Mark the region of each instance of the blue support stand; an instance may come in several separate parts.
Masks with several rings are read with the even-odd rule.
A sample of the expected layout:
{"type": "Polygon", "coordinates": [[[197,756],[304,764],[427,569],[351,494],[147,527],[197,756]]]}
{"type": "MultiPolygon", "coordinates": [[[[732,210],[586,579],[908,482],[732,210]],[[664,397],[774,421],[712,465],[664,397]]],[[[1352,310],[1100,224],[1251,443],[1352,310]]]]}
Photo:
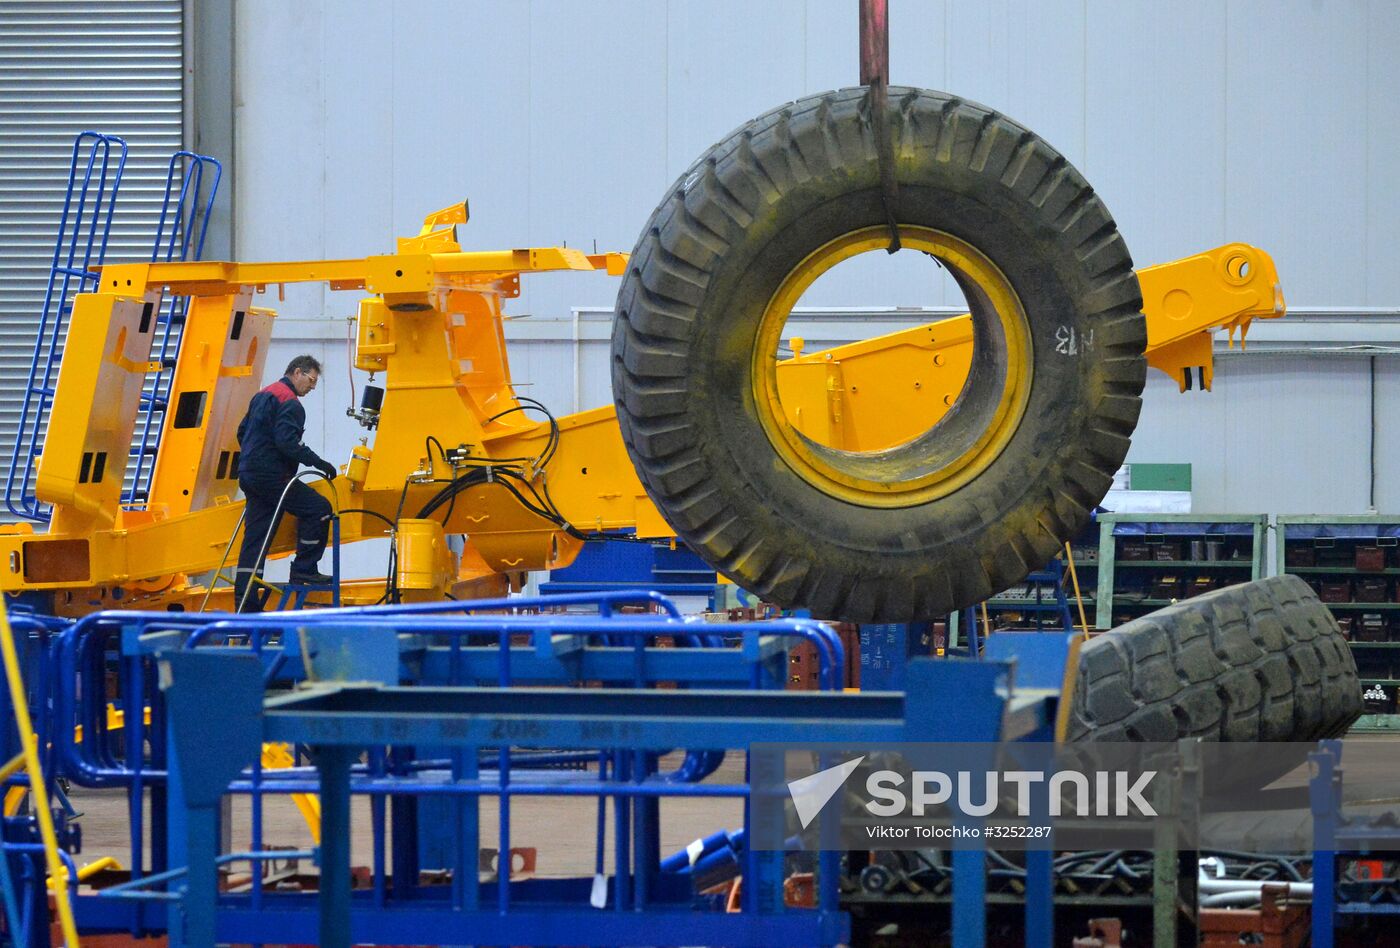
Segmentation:
{"type": "MultiPolygon", "coordinates": [[[[168,790],[169,868],[78,900],[82,919],[102,919],[101,928],[160,932],[169,909],[171,943],[451,943],[467,930],[476,943],[570,945],[586,930],[591,944],[839,944],[849,939],[848,921],[839,908],[839,846],[825,844],[817,859],[816,910],[784,906],[785,853],[749,845],[752,784],[701,783],[727,748],[747,748],[755,742],[841,743],[1042,740],[1053,734],[1055,698],[1072,645],[1069,636],[998,634],[980,661],[921,658],[903,664],[904,690],[840,694],[841,644],[832,629],[804,618],[725,625],[740,647],[725,647],[660,596],[636,592],[247,616],[126,612],[87,617],[63,631],[55,647],[54,752],[83,785],[168,790]],[[298,895],[255,886],[247,893],[216,893],[218,864],[251,861],[254,875],[270,860],[256,817],[249,851],[220,853],[218,805],[228,793],[252,794],[255,815],[265,794],[320,793],[322,805],[321,896],[298,895]],[[587,797],[598,800],[614,844],[611,877],[591,878],[516,881],[510,878],[510,804],[518,795],[587,797]],[[663,796],[744,799],[746,826],[705,839],[695,856],[658,858],[663,796]],[[105,737],[102,695],[108,656],[119,638],[123,695],[151,704],[151,729],[128,713],[128,758],[105,737]],[[369,797],[375,844],[371,884],[352,895],[349,874],[349,803],[353,793],[369,797]],[[452,882],[436,885],[419,878],[418,802],[443,800],[440,835],[452,882]],[[788,641],[810,641],[818,650],[824,692],[784,692],[788,641]],[[477,883],[480,796],[500,800],[497,878],[477,883]],[[256,766],[263,741],[308,748],[312,766],[277,772],[256,766]],[[699,890],[742,873],[743,912],[716,912],[699,890]],[[596,615],[520,614],[547,604],[596,606],[596,615]],[[693,748],[679,770],[658,773],[658,754],[675,747],[693,748]],[[593,761],[592,769],[541,771],[553,759],[593,761]],[[265,692],[267,682],[292,683],[311,676],[316,687],[265,692]],[[641,600],[663,614],[621,615],[620,607],[641,600]],[[140,700],[143,679],[163,683],[140,700]],[[78,723],[89,740],[72,740],[78,723]]],[[[955,856],[954,925],[958,948],[981,945],[987,932],[985,854],[978,849],[955,856]]],[[[1033,855],[1028,868],[1027,943],[1044,946],[1050,929],[1049,862],[1033,855]]]]}

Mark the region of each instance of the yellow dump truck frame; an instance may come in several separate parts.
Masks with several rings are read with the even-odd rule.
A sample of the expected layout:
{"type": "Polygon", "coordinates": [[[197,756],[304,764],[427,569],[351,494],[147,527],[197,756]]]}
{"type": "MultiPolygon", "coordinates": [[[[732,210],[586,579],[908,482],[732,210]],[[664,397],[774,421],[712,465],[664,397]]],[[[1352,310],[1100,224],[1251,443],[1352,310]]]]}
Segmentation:
{"type": "MultiPolygon", "coordinates": [[[[383,376],[384,396],[370,433],[329,487],[340,510],[342,542],[393,534],[398,553],[397,596],[418,600],[498,593],[529,571],[567,567],[589,535],[629,529],[646,538],[671,535],[633,470],[611,406],[543,420],[513,389],[503,325],[503,303],[518,295],[522,275],[566,271],[625,272],[626,254],[588,254],[565,247],[463,252],[455,230],[468,219],[465,202],[429,215],[419,235],[399,239],[396,253],[359,259],[264,263],[213,262],[120,264],[103,267],[98,289],[76,297],[34,492],[54,510],[46,533],[24,523],[0,527],[0,590],[53,592],[60,615],[114,607],[165,608],[205,602],[207,589],[190,578],[215,570],[226,558],[239,519],[237,426],[251,397],[262,386],[276,314],[253,304],[254,295],[286,283],[317,282],[369,294],[359,305],[354,367],[383,376]],[[122,487],[143,384],[160,366],[152,360],[153,319],[167,293],[191,298],[148,499],[140,505],[122,504],[122,487]],[[466,486],[427,516],[416,516],[455,482],[466,486]],[[454,555],[444,538],[463,535],[466,549],[454,555]]],[[[791,339],[794,355],[777,366],[783,409],[805,437],[848,451],[880,450],[929,430],[954,402],[966,376],[972,348],[971,317],[961,316],[818,352],[805,352],[802,339],[791,339]]],[[[1243,340],[1252,319],[1283,316],[1285,309],[1277,273],[1268,253],[1245,244],[1233,244],[1139,271],[1148,331],[1147,361],[1187,386],[1212,386],[1212,332],[1223,329],[1243,340]]],[[[371,602],[383,595],[384,581],[344,585],[345,600],[371,602]]],[[[273,556],[292,550],[292,526],[286,522],[269,545],[273,556]]],[[[1065,338],[1058,346],[1092,345],[1094,341],[1065,338]]],[[[222,590],[210,601],[219,608],[230,604],[222,590]]]]}

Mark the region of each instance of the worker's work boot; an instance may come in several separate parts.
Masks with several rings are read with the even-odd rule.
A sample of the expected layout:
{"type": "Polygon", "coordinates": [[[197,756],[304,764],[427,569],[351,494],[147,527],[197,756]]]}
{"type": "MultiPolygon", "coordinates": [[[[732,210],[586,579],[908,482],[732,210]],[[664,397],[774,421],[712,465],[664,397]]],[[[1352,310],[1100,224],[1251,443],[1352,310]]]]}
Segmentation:
{"type": "Polygon", "coordinates": [[[305,572],[301,571],[292,571],[289,575],[289,581],[294,584],[307,585],[326,585],[333,582],[333,576],[314,571],[305,572]]]}

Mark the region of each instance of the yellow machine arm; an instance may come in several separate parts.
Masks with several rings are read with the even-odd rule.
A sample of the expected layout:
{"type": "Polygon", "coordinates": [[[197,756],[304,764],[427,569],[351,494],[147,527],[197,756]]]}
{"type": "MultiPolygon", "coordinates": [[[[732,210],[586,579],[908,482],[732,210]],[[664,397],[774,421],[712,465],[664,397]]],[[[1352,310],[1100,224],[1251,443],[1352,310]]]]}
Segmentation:
{"type": "MultiPolygon", "coordinates": [[[[263,378],[275,313],[251,305],[253,294],[277,284],[311,281],[373,294],[359,304],[355,366],[383,376],[383,403],[355,415],[370,431],[334,483],[343,541],[384,535],[390,522],[398,556],[394,584],[404,599],[439,599],[446,593],[501,592],[503,578],[568,565],[592,532],[633,527],[642,537],[671,535],[635,475],[610,406],[548,420],[512,387],[503,326],[502,301],[518,296],[521,274],[560,271],[624,272],[626,256],[552,247],[463,253],[454,228],[468,219],[465,203],[430,214],[418,236],[399,239],[397,253],[360,259],[277,263],[205,262],[107,265],[97,291],[77,296],[53,403],[49,436],[36,479],[37,497],[55,506],[48,533],[35,533],[28,523],[0,528],[0,590],[55,590],[57,611],[74,614],[102,607],[158,608],[204,598],[185,577],[217,568],[239,522],[237,425],[263,378]],[[121,493],[142,387],[150,371],[154,320],[165,292],[191,297],[148,501],[123,507],[121,493]],[[446,536],[464,535],[466,550],[450,554],[446,536]]],[[[971,353],[970,317],[964,316],[817,353],[801,352],[778,365],[783,405],[803,433],[836,447],[866,451],[898,443],[931,427],[958,397],[971,353]]],[[[1148,320],[1149,362],[1185,383],[1196,368],[1204,388],[1211,382],[1210,332],[1221,327],[1244,334],[1251,319],[1284,314],[1273,262],[1263,250],[1236,244],[1139,272],[1148,320]]],[[[293,549],[290,517],[269,547],[275,556],[293,549]]],[[[1056,344],[1092,346],[1092,339],[1065,339],[1056,344]]]]}
{"type": "MultiPolygon", "coordinates": [[[[777,364],[780,398],[792,424],[813,440],[847,451],[872,451],[899,445],[929,430],[955,404],[971,365],[973,337],[971,316],[963,315],[823,351],[805,354],[801,337],[790,340],[795,356],[777,364]]],[[[1242,346],[1252,319],[1284,316],[1284,299],[1274,263],[1265,251],[1243,244],[1231,244],[1173,262],[1139,270],[1148,340],[1146,351],[1148,364],[1175,378],[1183,392],[1190,388],[1194,372],[1201,389],[1210,390],[1213,378],[1212,333],[1225,328],[1232,341],[1237,330],[1242,346]]],[[[1064,336],[1055,342],[1073,355],[1073,347],[1092,346],[1093,340],[1064,336]]]]}

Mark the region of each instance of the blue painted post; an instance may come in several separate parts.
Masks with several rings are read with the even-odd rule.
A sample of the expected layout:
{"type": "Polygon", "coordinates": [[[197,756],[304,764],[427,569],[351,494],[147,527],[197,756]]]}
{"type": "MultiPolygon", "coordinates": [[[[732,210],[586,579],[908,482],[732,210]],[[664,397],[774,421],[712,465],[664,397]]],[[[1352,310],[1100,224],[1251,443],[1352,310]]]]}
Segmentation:
{"type": "MultiPolygon", "coordinates": [[[[480,906],[480,889],[477,864],[480,845],[480,818],[479,797],[474,795],[458,797],[457,808],[460,859],[464,869],[463,888],[462,893],[466,910],[477,910],[480,906]]],[[[464,780],[475,781],[480,778],[478,748],[470,747],[459,752],[462,765],[461,771],[464,780]]],[[[498,856],[498,868],[504,866],[507,873],[512,862],[508,853],[498,856]]]]}
{"type": "Polygon", "coordinates": [[[350,919],[351,891],[350,854],[350,799],[349,786],[352,752],[349,747],[320,747],[317,762],[320,780],[321,812],[320,878],[319,885],[320,931],[319,944],[325,948],[348,948],[351,944],[350,919]]]}
{"type": "Polygon", "coordinates": [[[188,863],[187,884],[183,904],[185,943],[193,948],[213,948],[216,942],[216,929],[218,890],[219,810],[217,806],[199,806],[188,808],[186,828],[188,863]]]}
{"type": "MultiPolygon", "coordinates": [[[[167,832],[167,866],[180,867],[190,865],[189,845],[193,835],[186,830],[190,812],[185,803],[178,757],[177,743],[172,734],[167,746],[168,774],[166,785],[167,832]]],[[[168,929],[168,948],[183,948],[192,943],[187,938],[187,919],[191,904],[192,895],[187,891],[179,912],[171,911],[168,929]]],[[[207,854],[206,862],[212,871],[217,852],[207,854]]]]}
{"type": "MultiPolygon", "coordinates": [[[[395,900],[407,898],[418,882],[420,865],[419,856],[418,812],[419,799],[406,795],[395,795],[390,798],[392,896],[395,900]]],[[[389,769],[391,773],[402,773],[406,763],[415,757],[415,749],[411,746],[390,748],[389,769]]]]}
{"type": "Polygon", "coordinates": [[[985,852],[980,849],[954,850],[952,854],[953,884],[952,910],[953,948],[983,948],[986,942],[986,905],[985,852]]]}
{"type": "Polygon", "coordinates": [[[217,859],[219,852],[218,805],[193,804],[187,800],[177,744],[172,740],[169,751],[171,763],[167,782],[169,825],[169,864],[175,867],[189,867],[178,912],[171,912],[168,943],[172,948],[201,948],[214,945],[218,884],[217,859]]]}
{"type": "Polygon", "coordinates": [[[911,657],[926,654],[923,644],[926,636],[931,636],[932,632],[930,623],[889,623],[883,624],[865,623],[860,626],[860,686],[862,691],[905,691],[905,669],[911,657]]]}
{"type": "Polygon", "coordinates": [[[1026,852],[1025,931],[1025,945],[1029,948],[1051,948],[1053,941],[1053,854],[1049,849],[1026,852]]]}
{"type": "Polygon", "coordinates": [[[1340,805],[1340,776],[1336,767],[1340,750],[1340,741],[1324,741],[1320,750],[1309,754],[1312,775],[1310,781],[1310,799],[1314,830],[1312,919],[1312,945],[1316,948],[1334,948],[1334,934],[1336,870],[1336,831],[1340,805]]]}

